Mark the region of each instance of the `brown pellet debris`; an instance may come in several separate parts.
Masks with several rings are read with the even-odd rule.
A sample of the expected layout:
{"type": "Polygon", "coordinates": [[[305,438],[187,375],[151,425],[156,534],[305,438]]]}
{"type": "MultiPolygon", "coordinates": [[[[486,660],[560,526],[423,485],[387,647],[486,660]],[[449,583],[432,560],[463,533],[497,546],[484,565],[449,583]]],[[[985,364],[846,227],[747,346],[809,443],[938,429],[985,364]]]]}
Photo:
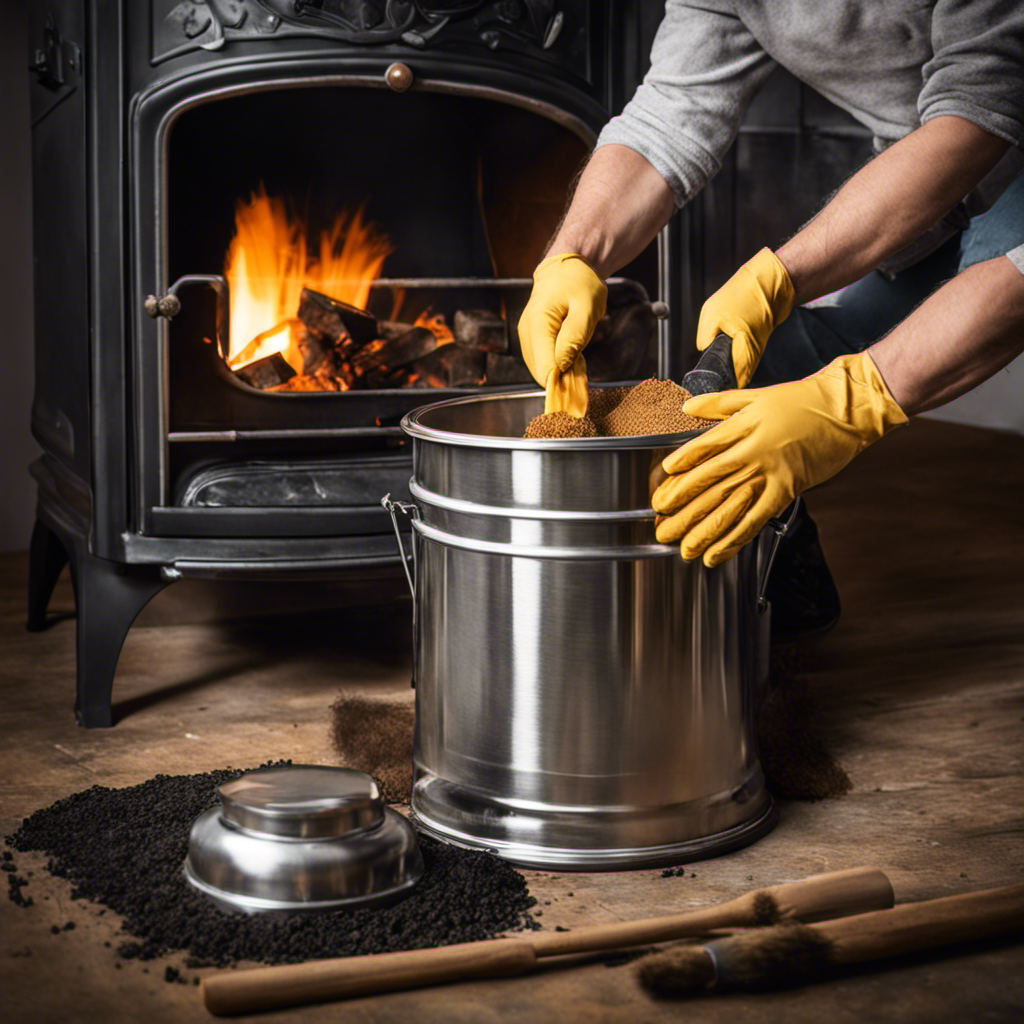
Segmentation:
{"type": "Polygon", "coordinates": [[[557,411],[536,416],[527,426],[524,437],[529,438],[578,438],[599,436],[596,428],[589,416],[580,418],[564,411],[557,411]]]}
{"type": "Polygon", "coordinates": [[[688,391],[671,381],[652,378],[632,387],[590,388],[588,414],[581,419],[564,412],[544,413],[530,421],[524,434],[525,438],[569,438],[603,436],[643,436],[702,431],[714,425],[714,421],[693,417],[683,411],[683,403],[691,397],[688,391]]]}
{"type": "Polygon", "coordinates": [[[819,712],[806,679],[800,675],[800,651],[774,645],[771,654],[770,679],[755,711],[759,751],[768,789],[778,799],[815,800],[840,797],[851,790],[852,784],[847,772],[831,755],[819,712]]]}

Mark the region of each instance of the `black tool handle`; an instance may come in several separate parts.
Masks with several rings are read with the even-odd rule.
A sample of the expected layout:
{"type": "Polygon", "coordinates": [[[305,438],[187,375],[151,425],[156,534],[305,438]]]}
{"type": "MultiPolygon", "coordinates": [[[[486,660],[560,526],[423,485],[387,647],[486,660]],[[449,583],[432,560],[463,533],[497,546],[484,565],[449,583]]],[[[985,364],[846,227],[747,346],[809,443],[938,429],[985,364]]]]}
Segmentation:
{"type": "Polygon", "coordinates": [[[732,356],[732,339],[722,332],[702,354],[695,367],[683,376],[682,385],[692,395],[697,395],[734,389],[738,387],[732,356]]]}

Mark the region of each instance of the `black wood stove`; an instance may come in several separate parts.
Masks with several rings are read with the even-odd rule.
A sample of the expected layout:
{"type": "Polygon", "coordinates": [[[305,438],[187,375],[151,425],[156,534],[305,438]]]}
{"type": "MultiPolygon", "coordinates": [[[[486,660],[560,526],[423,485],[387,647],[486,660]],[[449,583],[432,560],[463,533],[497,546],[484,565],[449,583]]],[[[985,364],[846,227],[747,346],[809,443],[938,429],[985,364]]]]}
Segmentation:
{"type": "MultiPolygon", "coordinates": [[[[29,628],[42,629],[55,580],[69,560],[77,602],[77,716],[84,726],[110,726],[112,681],[124,636],[139,611],[163,586],[182,577],[238,579],[321,579],[400,570],[399,554],[379,497],[406,494],[411,455],[397,423],[410,408],[450,395],[527,382],[513,326],[528,294],[530,273],[557,224],[570,183],[606,118],[634,91],[663,5],[575,0],[50,0],[31,7],[37,369],[32,429],[46,453],[32,466],[39,493],[29,584],[29,628]],[[260,364],[280,382],[268,390],[240,371],[231,327],[238,319],[238,281],[224,271],[239,212],[257,197],[297,212],[311,241],[299,276],[340,208],[386,232],[388,256],[374,279],[362,285],[373,342],[350,360],[377,370],[356,380],[347,361],[323,390],[308,391],[278,352],[260,364]],[[436,347],[427,370],[397,375],[373,356],[389,331],[436,347]],[[403,301],[406,309],[456,328],[454,346],[393,325],[403,301]],[[458,330],[482,320],[492,341],[475,351],[458,330]],[[474,367],[468,377],[451,369],[456,351],[474,367]]],[[[655,323],[649,299],[664,299],[674,311],[694,309],[683,266],[692,228],[679,219],[624,273],[618,292],[623,319],[643,334],[628,365],[609,359],[604,379],[673,374],[685,317],[655,323]]],[[[349,344],[360,333],[340,306],[349,344]]]]}

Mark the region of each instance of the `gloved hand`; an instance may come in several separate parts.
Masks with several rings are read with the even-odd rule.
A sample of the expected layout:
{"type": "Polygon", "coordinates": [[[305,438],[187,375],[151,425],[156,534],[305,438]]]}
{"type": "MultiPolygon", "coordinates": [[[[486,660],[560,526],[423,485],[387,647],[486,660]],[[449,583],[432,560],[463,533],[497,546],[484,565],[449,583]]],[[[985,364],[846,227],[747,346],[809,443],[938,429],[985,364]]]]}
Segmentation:
{"type": "Polygon", "coordinates": [[[699,317],[696,341],[697,349],[704,352],[721,332],[733,338],[732,353],[739,388],[744,387],[757,367],[771,333],[791,313],[795,295],[793,284],[786,268],[770,249],[764,248],[737,270],[733,276],[704,303],[699,317]]]}
{"type": "Polygon", "coordinates": [[[534,284],[529,301],[520,319],[518,327],[523,357],[534,378],[547,391],[545,412],[563,409],[581,417],[586,411],[586,369],[580,353],[592,336],[595,327],[605,310],[607,287],[582,256],[570,252],[546,257],[534,271],[534,284]]]}
{"type": "Polygon", "coordinates": [[[683,405],[688,414],[723,421],[666,457],[661,464],[670,477],[658,486],[651,498],[654,509],[667,518],[659,520],[655,534],[660,542],[680,541],[681,556],[689,561],[701,556],[710,568],[731,558],[798,494],[834,475],[870,444],[907,420],[867,351],[840,357],[816,373],[798,381],[747,391],[736,390],[696,396],[683,405]]]}

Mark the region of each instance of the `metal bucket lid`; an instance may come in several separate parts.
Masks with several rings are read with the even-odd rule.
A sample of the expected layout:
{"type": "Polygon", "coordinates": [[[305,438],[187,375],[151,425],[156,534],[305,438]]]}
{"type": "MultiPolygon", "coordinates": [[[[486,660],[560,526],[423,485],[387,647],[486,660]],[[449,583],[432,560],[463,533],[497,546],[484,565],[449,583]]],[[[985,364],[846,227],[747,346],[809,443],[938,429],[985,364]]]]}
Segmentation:
{"type": "Polygon", "coordinates": [[[280,837],[309,838],[337,837],[379,825],[384,820],[384,808],[376,783],[365,773],[345,768],[314,766],[291,766],[250,771],[218,787],[222,817],[251,832],[280,837]]]}
{"type": "Polygon", "coordinates": [[[251,771],[217,788],[222,802],[199,815],[192,827],[184,873],[191,885],[227,909],[250,912],[312,910],[367,906],[396,899],[415,885],[424,868],[413,828],[403,816],[384,805],[374,780],[364,773],[349,769],[319,766],[288,766],[251,771]]]}

